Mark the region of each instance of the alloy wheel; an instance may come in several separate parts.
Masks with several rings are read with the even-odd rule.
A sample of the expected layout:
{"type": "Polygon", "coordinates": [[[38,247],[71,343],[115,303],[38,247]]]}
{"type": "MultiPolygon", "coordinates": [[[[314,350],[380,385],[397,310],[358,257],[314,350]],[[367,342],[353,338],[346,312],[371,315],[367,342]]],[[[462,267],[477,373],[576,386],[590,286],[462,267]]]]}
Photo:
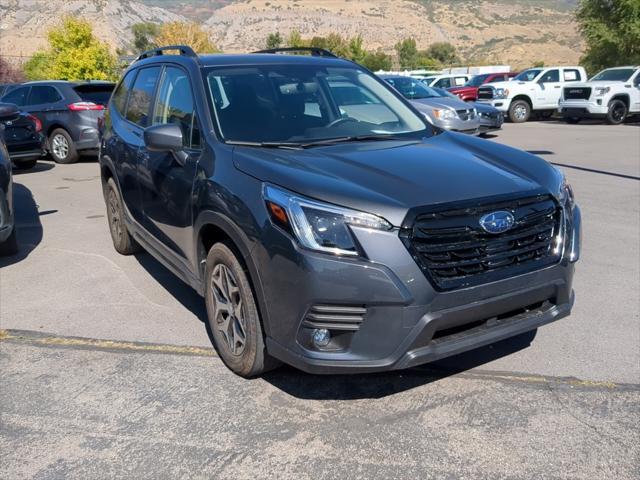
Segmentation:
{"type": "Polygon", "coordinates": [[[120,239],[122,235],[122,228],[118,199],[117,199],[115,191],[111,190],[110,189],[109,194],[108,202],[110,226],[112,234],[114,239],[120,239]]]}
{"type": "Polygon", "coordinates": [[[69,145],[66,138],[60,134],[56,134],[52,139],[52,149],[56,157],[63,159],[66,158],[69,152],[69,145]]]}
{"type": "Polygon", "coordinates": [[[245,348],[246,342],[246,320],[242,297],[238,284],[232,272],[226,265],[219,263],[214,268],[211,277],[211,289],[213,298],[214,314],[214,326],[220,333],[226,344],[231,354],[238,356],[242,354],[245,348]]]}
{"type": "Polygon", "coordinates": [[[514,110],[515,117],[519,120],[523,120],[526,118],[527,110],[525,106],[523,105],[517,105],[515,109],[514,110]]]}
{"type": "Polygon", "coordinates": [[[612,108],[611,115],[612,119],[617,123],[622,122],[624,119],[626,111],[626,107],[621,103],[616,103],[612,108]]]}

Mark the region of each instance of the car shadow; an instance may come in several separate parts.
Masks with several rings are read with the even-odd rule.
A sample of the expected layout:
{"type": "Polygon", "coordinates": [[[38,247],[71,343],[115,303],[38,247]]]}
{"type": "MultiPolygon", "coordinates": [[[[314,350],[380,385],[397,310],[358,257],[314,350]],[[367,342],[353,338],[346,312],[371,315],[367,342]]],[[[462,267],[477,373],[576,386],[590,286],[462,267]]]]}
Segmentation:
{"type": "Polygon", "coordinates": [[[40,220],[40,216],[57,212],[57,210],[52,210],[40,212],[31,191],[21,183],[13,182],[13,198],[15,225],[17,235],[18,249],[18,253],[10,256],[0,257],[0,268],[8,266],[19,262],[23,260],[41,243],[43,236],[43,228],[40,220]]]}
{"type": "MultiPolygon", "coordinates": [[[[187,309],[193,313],[200,320],[208,326],[206,309],[204,299],[192,288],[181,280],[151,255],[145,251],[134,254],[135,258],[142,267],[167,291],[187,309]]],[[[211,334],[209,336],[211,341],[211,334]]]]}
{"type": "Polygon", "coordinates": [[[334,375],[313,375],[302,372],[292,367],[285,366],[264,375],[261,378],[291,396],[306,400],[345,400],[378,399],[432,383],[448,377],[480,366],[529,347],[536,335],[537,329],[529,332],[483,347],[450,357],[440,361],[406,370],[366,374],[334,375]]]}
{"type": "Polygon", "coordinates": [[[27,174],[34,174],[51,170],[51,169],[55,168],[55,163],[42,162],[42,159],[39,159],[35,166],[29,169],[23,169],[13,168],[12,173],[14,177],[27,174]]]}

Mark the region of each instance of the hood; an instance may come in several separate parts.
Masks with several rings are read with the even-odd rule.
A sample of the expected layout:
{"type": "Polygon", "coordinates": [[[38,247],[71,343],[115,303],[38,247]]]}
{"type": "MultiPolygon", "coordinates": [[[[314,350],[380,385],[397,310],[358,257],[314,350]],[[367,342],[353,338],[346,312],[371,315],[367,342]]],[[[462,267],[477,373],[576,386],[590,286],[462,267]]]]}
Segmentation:
{"type": "Polygon", "coordinates": [[[270,149],[243,147],[234,147],[234,162],[238,169],[262,181],[271,183],[312,198],[382,216],[395,226],[400,226],[410,208],[509,194],[558,191],[560,174],[545,161],[525,152],[467,135],[452,133],[443,133],[420,141],[394,141],[349,143],[298,150],[270,149]]]}
{"type": "Polygon", "coordinates": [[[424,106],[432,108],[447,108],[455,110],[467,110],[469,107],[467,103],[461,100],[456,98],[446,97],[436,97],[432,98],[422,99],[409,100],[415,107],[419,109],[424,106]]]}
{"type": "Polygon", "coordinates": [[[498,109],[488,104],[480,102],[467,102],[468,105],[476,109],[478,113],[495,113],[499,111],[498,109]]]}
{"type": "Polygon", "coordinates": [[[502,88],[507,88],[505,89],[513,88],[514,85],[525,85],[532,82],[528,82],[511,80],[512,81],[491,82],[493,83],[488,84],[484,84],[479,88],[486,87],[494,87],[495,89],[502,88]]]}
{"type": "Polygon", "coordinates": [[[455,94],[464,93],[474,93],[477,89],[479,87],[469,86],[459,86],[455,87],[451,87],[447,89],[450,92],[455,94]]]}

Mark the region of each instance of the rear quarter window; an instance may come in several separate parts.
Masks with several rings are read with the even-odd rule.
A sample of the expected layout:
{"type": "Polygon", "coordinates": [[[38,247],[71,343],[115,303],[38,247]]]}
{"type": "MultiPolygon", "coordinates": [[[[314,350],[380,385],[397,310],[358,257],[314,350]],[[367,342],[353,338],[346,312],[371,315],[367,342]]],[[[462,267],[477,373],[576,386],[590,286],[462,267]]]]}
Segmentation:
{"type": "Polygon", "coordinates": [[[82,85],[74,87],[74,91],[78,94],[82,101],[88,102],[92,102],[96,104],[106,106],[112,93],[114,88],[114,84],[106,84],[104,85],[82,85]]]}

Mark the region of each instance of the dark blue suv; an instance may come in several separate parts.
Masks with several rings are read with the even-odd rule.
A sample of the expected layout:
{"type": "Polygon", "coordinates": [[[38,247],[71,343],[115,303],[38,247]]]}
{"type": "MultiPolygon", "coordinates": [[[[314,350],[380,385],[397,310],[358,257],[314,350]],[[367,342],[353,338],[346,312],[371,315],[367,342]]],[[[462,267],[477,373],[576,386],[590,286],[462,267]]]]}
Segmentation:
{"type": "Polygon", "coordinates": [[[580,212],[562,173],[537,156],[477,138],[435,130],[390,86],[360,66],[319,49],[309,49],[310,55],[290,55],[288,51],[271,51],[245,55],[195,55],[189,47],[172,46],[144,53],[125,73],[109,102],[101,144],[100,165],[110,228],[116,250],[129,255],[143,247],[204,297],[215,347],[226,365],[241,376],[256,376],[282,361],[315,373],[375,371],[405,368],[451,355],[528,331],[568,315],[573,304],[572,278],[580,247],[580,212]]]}

